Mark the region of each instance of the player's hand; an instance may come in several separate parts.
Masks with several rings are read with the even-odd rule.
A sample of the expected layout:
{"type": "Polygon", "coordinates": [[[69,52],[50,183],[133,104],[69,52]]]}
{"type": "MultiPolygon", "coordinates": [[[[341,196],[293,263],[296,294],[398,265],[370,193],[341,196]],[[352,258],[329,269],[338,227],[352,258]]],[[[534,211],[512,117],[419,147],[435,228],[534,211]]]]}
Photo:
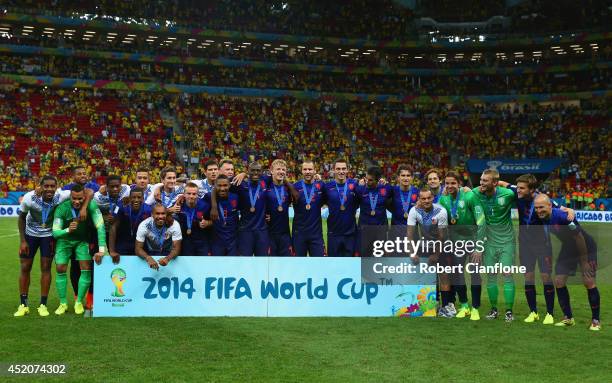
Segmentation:
{"type": "Polygon", "coordinates": [[[80,222],[84,222],[86,221],[88,217],[87,212],[87,207],[85,206],[83,206],[80,211],[80,214],[78,218],[80,222]]]}
{"type": "Polygon", "coordinates": [[[71,222],[68,228],[68,233],[72,233],[73,232],[77,229],[78,223],[77,221],[71,221],[71,222]]]}
{"type": "Polygon", "coordinates": [[[363,186],[367,183],[366,182],[365,178],[361,178],[359,181],[359,186],[363,186]]]}
{"type": "Polygon", "coordinates": [[[113,218],[112,214],[108,214],[104,216],[104,220],[105,224],[110,225],[113,223],[113,218]]]}
{"type": "Polygon", "coordinates": [[[42,195],[43,189],[39,186],[37,186],[34,191],[35,191],[35,195],[39,197],[42,195]]]}
{"type": "Polygon", "coordinates": [[[319,174],[315,174],[313,178],[313,180],[317,181],[321,181],[322,179],[321,175],[319,174]]]}
{"type": "Polygon", "coordinates": [[[462,190],[466,193],[471,191],[473,189],[468,188],[470,187],[464,186],[462,190]]]}
{"type": "Polygon", "coordinates": [[[26,241],[22,241],[20,245],[19,252],[20,255],[23,256],[27,256],[29,253],[29,246],[27,242],[26,241]]]}
{"type": "Polygon", "coordinates": [[[164,257],[159,260],[159,265],[162,266],[167,266],[169,262],[170,261],[168,257],[164,257]]]}
{"type": "Polygon", "coordinates": [[[590,262],[584,262],[582,265],[582,273],[584,278],[588,278],[590,279],[595,277],[595,270],[593,266],[590,262]]]}
{"type": "Polygon", "coordinates": [[[211,206],[210,217],[212,221],[215,221],[219,219],[219,214],[218,209],[215,205],[211,206]]]}
{"type": "Polygon", "coordinates": [[[161,201],[161,187],[160,189],[159,187],[154,189],[154,193],[153,195],[155,200],[157,201],[161,201]]]}
{"type": "Polygon", "coordinates": [[[151,269],[159,270],[159,264],[153,258],[149,256],[146,260],[148,264],[151,269]]]}
{"type": "Polygon", "coordinates": [[[202,219],[199,223],[199,227],[203,229],[204,229],[212,225],[212,221],[207,221],[209,220],[202,219]]]}
{"type": "Polygon", "coordinates": [[[384,178],[380,178],[379,180],[379,184],[384,186],[385,185],[388,183],[386,179],[384,178]]]}
{"type": "Polygon", "coordinates": [[[567,213],[567,220],[569,221],[573,221],[575,217],[575,210],[562,206],[560,209],[565,212],[567,213]]]}
{"type": "Polygon", "coordinates": [[[266,224],[267,223],[269,224],[271,220],[271,216],[270,214],[266,214],[265,217],[266,224]]]}
{"type": "Polygon", "coordinates": [[[109,253],[112,259],[112,261],[114,264],[118,264],[120,261],[120,254],[115,251],[110,251],[109,253]]]}
{"type": "Polygon", "coordinates": [[[181,194],[177,196],[176,200],[175,205],[182,206],[185,200],[185,198],[183,194],[181,194]]]}
{"type": "Polygon", "coordinates": [[[128,206],[130,201],[129,196],[125,196],[127,197],[124,197],[121,201],[123,205],[124,206],[128,206]]]}
{"type": "Polygon", "coordinates": [[[169,212],[173,214],[179,213],[181,209],[181,206],[177,204],[175,204],[175,205],[167,209],[167,212],[169,212]]]}
{"type": "Polygon", "coordinates": [[[96,264],[100,265],[102,261],[102,256],[103,258],[104,254],[103,252],[98,252],[94,254],[93,259],[96,264]]]}
{"type": "Polygon", "coordinates": [[[232,180],[232,185],[240,185],[244,180],[247,176],[247,174],[245,173],[237,173],[232,180]]]}
{"type": "Polygon", "coordinates": [[[470,255],[470,259],[471,263],[480,264],[482,261],[482,252],[474,252],[470,255]]]}
{"type": "Polygon", "coordinates": [[[106,185],[101,185],[98,190],[100,194],[105,195],[106,195],[106,191],[107,191],[106,185]]]}

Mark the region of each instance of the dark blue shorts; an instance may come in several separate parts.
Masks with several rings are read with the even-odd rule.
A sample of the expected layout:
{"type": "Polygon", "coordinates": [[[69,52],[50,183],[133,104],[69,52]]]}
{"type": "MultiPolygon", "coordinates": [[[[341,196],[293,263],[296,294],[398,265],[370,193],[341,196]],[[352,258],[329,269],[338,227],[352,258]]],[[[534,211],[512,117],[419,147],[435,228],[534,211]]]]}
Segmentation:
{"type": "Polygon", "coordinates": [[[270,240],[270,256],[293,256],[292,242],[290,234],[286,233],[287,234],[269,234],[270,240]]]}
{"type": "Polygon", "coordinates": [[[350,235],[328,235],[328,250],[327,255],[333,257],[350,257],[355,256],[355,233],[350,235]]]}
{"type": "Polygon", "coordinates": [[[36,237],[25,234],[25,238],[27,243],[29,247],[29,252],[26,254],[19,254],[20,258],[27,259],[33,259],[36,253],[40,248],[41,257],[48,257],[53,258],[54,254],[54,246],[55,244],[53,236],[45,237],[36,237]]]}
{"type": "MultiPolygon", "coordinates": [[[[564,244],[561,248],[555,268],[555,274],[560,275],[565,275],[574,276],[580,262],[578,250],[575,245],[568,246],[564,244]]],[[[593,270],[596,271],[598,259],[597,254],[597,244],[590,238],[585,238],[587,246],[587,260],[593,270]]]]}
{"type": "Polygon", "coordinates": [[[296,256],[305,257],[307,254],[311,257],[320,257],[325,256],[325,251],[323,238],[321,233],[317,234],[311,234],[296,232],[294,232],[293,239],[293,248],[296,256]]]}
{"type": "Polygon", "coordinates": [[[211,252],[212,256],[238,256],[237,244],[235,240],[229,241],[223,241],[216,239],[211,242],[211,252]]]}
{"type": "Polygon", "coordinates": [[[186,256],[208,256],[211,252],[211,248],[209,240],[194,240],[184,236],[181,245],[181,255],[186,256]]]}
{"type": "Polygon", "coordinates": [[[552,253],[552,249],[550,246],[546,246],[544,242],[534,242],[522,240],[519,240],[519,257],[521,266],[526,266],[526,272],[534,272],[536,263],[537,262],[540,272],[546,274],[552,274],[552,264],[553,260],[552,253]]]}
{"type": "Polygon", "coordinates": [[[239,231],[238,236],[238,252],[240,256],[268,256],[270,253],[270,242],[269,235],[267,230],[261,230],[257,231],[239,231]]]}

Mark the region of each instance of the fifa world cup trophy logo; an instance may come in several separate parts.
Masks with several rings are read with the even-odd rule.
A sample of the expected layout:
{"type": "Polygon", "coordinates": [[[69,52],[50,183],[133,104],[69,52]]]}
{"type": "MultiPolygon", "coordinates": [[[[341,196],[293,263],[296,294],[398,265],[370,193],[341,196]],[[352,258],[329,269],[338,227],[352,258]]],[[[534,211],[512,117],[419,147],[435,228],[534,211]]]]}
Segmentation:
{"type": "Polygon", "coordinates": [[[125,283],[126,277],[126,273],[123,269],[119,268],[115,268],[111,273],[111,279],[113,283],[115,286],[115,290],[112,296],[119,297],[123,297],[125,294],[123,290],[123,284],[125,283]]]}
{"type": "Polygon", "coordinates": [[[488,168],[494,170],[498,170],[498,169],[503,163],[504,162],[493,160],[492,161],[488,161],[486,164],[490,167],[488,168]]]}

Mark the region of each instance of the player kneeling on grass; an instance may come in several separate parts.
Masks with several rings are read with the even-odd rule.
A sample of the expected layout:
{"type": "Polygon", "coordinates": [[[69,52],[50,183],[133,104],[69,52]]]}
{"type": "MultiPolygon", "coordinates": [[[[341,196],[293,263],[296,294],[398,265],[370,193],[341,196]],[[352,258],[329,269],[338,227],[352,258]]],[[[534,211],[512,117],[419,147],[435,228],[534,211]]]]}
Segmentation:
{"type": "Polygon", "coordinates": [[[84,313],[83,300],[90,286],[91,281],[92,265],[88,242],[91,237],[91,228],[96,228],[99,247],[98,252],[93,256],[97,258],[102,257],[106,251],[104,221],[101,213],[95,201],[88,202],[87,211],[87,220],[83,222],[79,221],[80,210],[85,199],[84,191],[82,185],[73,185],[69,200],[62,203],[55,209],[53,225],[53,236],[57,240],[55,257],[57,273],[56,282],[60,304],[54,314],[61,315],[65,313],[67,309],[66,291],[67,279],[66,273],[67,265],[73,250],[75,251],[76,259],[79,263],[81,271],[78,283],[78,292],[74,307],[75,313],[80,314],[84,313]]]}
{"type": "Polygon", "coordinates": [[[543,222],[547,244],[551,247],[550,234],[554,234],[561,243],[561,247],[555,268],[555,283],[559,304],[564,313],[564,319],[554,325],[562,327],[571,326],[575,324],[570,303],[570,297],[566,284],[569,275],[575,275],[578,264],[580,264],[584,286],[587,290],[588,299],[592,313],[592,318],[589,330],[596,331],[601,330],[600,317],[600,296],[595,281],[597,265],[597,246],[594,240],[580,225],[575,218],[570,221],[567,213],[557,208],[553,208],[549,197],[540,193],[534,200],[534,208],[537,215],[543,222]]]}
{"type": "Polygon", "coordinates": [[[172,218],[171,211],[160,204],[156,204],[152,211],[152,216],[143,221],[138,227],[136,238],[135,251],[138,256],[147,261],[150,268],[158,270],[160,265],[165,266],[180,253],[182,237],[181,229],[178,223],[172,218]],[[158,262],[152,256],[163,256],[158,262]]]}

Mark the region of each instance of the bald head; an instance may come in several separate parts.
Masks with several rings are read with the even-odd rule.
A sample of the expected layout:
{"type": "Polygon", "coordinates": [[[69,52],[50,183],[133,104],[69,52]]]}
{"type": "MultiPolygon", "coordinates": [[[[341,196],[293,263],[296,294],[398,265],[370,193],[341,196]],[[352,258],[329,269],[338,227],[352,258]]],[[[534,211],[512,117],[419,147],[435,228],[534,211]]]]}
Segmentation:
{"type": "Polygon", "coordinates": [[[550,198],[546,194],[540,193],[535,197],[534,202],[534,208],[535,212],[540,219],[548,219],[552,212],[552,204],[550,198]]]}

